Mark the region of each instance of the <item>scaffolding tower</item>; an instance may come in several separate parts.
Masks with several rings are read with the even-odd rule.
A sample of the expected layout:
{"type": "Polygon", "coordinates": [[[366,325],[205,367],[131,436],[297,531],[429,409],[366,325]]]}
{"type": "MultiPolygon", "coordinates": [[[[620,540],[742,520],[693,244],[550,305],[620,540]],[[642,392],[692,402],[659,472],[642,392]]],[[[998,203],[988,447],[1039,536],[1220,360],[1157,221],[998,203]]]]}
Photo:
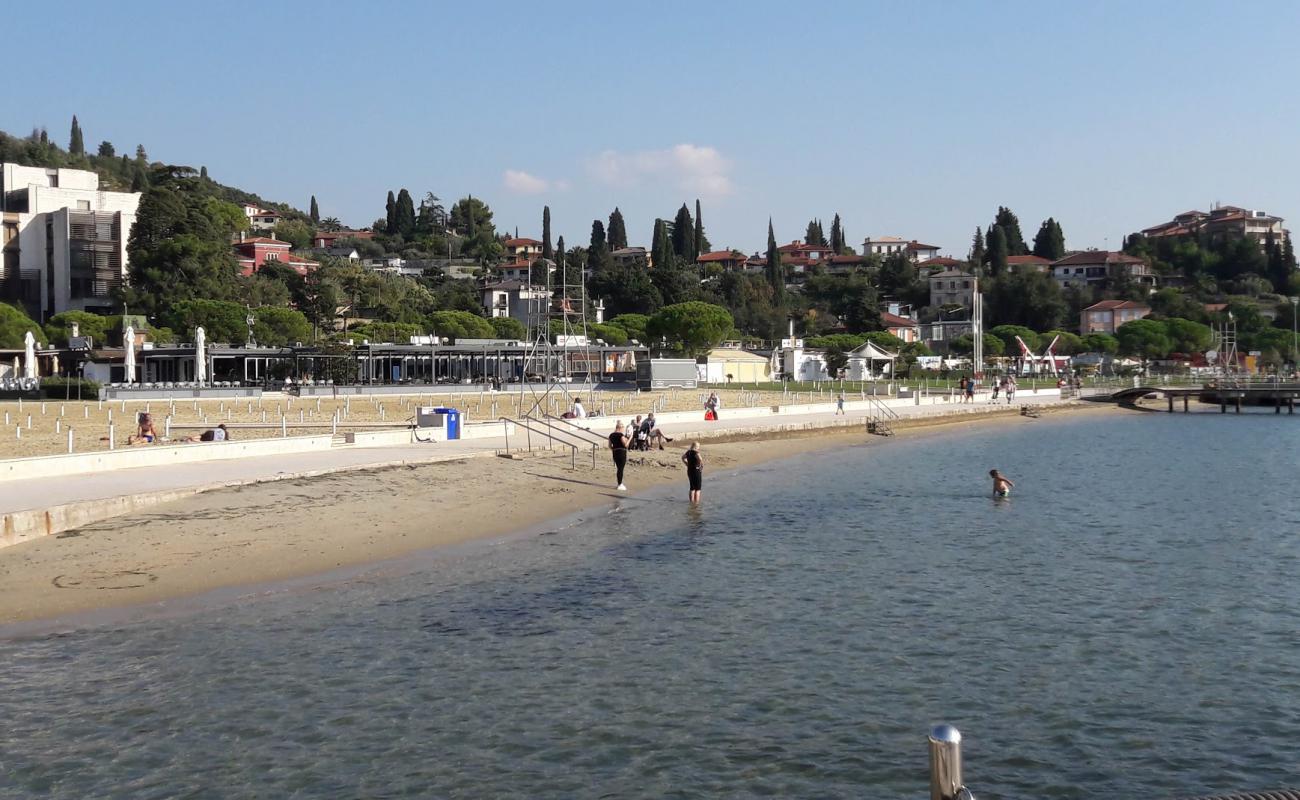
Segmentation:
{"type": "Polygon", "coordinates": [[[560,397],[567,405],[573,397],[592,391],[592,375],[600,375],[600,364],[593,363],[588,326],[589,305],[583,268],[570,269],[565,254],[560,253],[558,263],[545,259],[540,260],[544,270],[543,297],[529,302],[529,348],[525,358],[520,407],[524,407],[526,392],[531,394],[532,405],[524,416],[552,413],[560,397]],[[574,379],[579,374],[582,382],[575,386],[574,379]]]}
{"type": "Polygon", "coordinates": [[[1214,328],[1214,349],[1217,353],[1216,373],[1225,379],[1232,380],[1237,378],[1239,371],[1236,324],[1232,314],[1228,313],[1225,321],[1214,328]]]}

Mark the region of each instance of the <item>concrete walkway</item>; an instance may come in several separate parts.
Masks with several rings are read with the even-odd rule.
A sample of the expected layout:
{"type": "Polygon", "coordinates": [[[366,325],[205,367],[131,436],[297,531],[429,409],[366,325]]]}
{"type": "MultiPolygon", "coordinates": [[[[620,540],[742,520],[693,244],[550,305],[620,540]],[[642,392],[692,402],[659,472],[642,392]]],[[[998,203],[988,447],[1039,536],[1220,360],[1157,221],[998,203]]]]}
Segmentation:
{"type": "MultiPolygon", "coordinates": [[[[342,447],[327,451],[279,454],[236,459],[132,468],[62,477],[0,482],[0,513],[4,519],[4,530],[0,532],[0,547],[37,536],[48,535],[106,518],[145,509],[198,492],[224,487],[350,470],[435,462],[490,455],[507,447],[503,436],[458,441],[362,448],[342,447]]],[[[861,424],[875,415],[869,410],[851,410],[845,415],[824,412],[728,419],[725,407],[718,422],[678,422],[662,426],[668,435],[703,436],[861,424]]],[[[972,404],[944,403],[894,408],[894,412],[902,419],[982,413],[1028,405],[1061,404],[1060,397],[1022,393],[1011,406],[989,404],[987,395],[972,404]]],[[[603,437],[613,421],[591,419],[593,433],[603,437]]],[[[521,430],[510,438],[511,449],[524,447],[525,433],[521,430]]]]}

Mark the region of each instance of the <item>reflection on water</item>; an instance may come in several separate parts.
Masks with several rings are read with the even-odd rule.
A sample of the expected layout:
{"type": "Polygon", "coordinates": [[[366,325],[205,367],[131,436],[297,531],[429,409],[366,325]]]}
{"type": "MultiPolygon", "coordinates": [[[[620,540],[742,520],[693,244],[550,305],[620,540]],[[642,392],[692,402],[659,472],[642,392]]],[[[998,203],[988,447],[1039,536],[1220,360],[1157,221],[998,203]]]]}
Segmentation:
{"type": "Polygon", "coordinates": [[[1292,486],[1299,427],[1285,419],[1152,416],[1029,422],[1014,427],[897,441],[770,464],[742,476],[710,476],[701,508],[672,497],[628,498],[617,513],[550,535],[436,559],[415,570],[205,610],[190,616],[3,643],[0,655],[0,794],[14,797],[925,797],[925,731],[933,722],[950,721],[966,732],[967,778],[981,798],[1132,798],[1292,784],[1300,758],[1299,507],[1292,486]],[[990,500],[987,471],[996,466],[1018,483],[1009,503],[990,500]]]}

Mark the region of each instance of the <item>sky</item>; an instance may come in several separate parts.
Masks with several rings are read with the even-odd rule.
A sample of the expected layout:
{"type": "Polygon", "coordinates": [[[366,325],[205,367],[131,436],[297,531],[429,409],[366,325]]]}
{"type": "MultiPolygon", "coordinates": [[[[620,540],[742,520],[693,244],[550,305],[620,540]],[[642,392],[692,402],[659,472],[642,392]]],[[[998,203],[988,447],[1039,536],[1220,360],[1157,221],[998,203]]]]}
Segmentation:
{"type": "Polygon", "coordinates": [[[1027,241],[1049,215],[1062,223],[1070,249],[1119,247],[1125,234],[1218,202],[1300,218],[1299,2],[927,2],[604,2],[146,3],[91,4],[20,3],[5,9],[7,83],[0,128],[21,136],[42,125],[65,147],[71,115],[78,115],[89,151],[106,139],[124,153],[143,142],[151,159],[206,168],[214,179],[305,210],[314,194],[323,214],[362,227],[383,216],[387,191],[433,192],[447,203],[470,193],[491,205],[499,229],[540,239],[543,204],[568,245],[587,243],[592,221],[620,206],[633,244],[649,246],[654,221],[700,199],[706,231],[715,249],[762,250],[771,217],[779,243],[802,237],[808,220],[840,214],[850,244],[885,235],[920,240],[962,258],[977,226],[987,226],[1001,204],[1018,214],[1027,241]]]}

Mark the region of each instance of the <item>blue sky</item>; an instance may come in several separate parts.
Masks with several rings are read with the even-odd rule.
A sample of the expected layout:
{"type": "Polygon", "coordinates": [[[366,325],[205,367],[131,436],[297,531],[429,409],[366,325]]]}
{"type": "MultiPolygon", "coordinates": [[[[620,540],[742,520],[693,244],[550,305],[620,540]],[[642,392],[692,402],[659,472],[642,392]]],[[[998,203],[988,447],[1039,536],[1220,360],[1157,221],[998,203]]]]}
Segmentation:
{"type": "Polygon", "coordinates": [[[550,204],[555,234],[585,245],[592,220],[622,207],[632,243],[648,245],[654,219],[700,197],[707,232],[716,248],[762,249],[769,215],[782,242],[800,237],[808,219],[841,213],[851,243],[886,234],[920,239],[962,256],[973,232],[1005,204],[1018,214],[1028,239],[1048,215],[1062,221],[1070,248],[1118,246],[1123,234],[1218,200],[1295,218],[1300,215],[1299,3],[1147,2],[595,3],[220,3],[17,4],[5,10],[7,81],[0,128],[19,135],[43,125],[65,145],[70,116],[79,115],[89,148],[108,138],[123,153],[143,141],[152,159],[207,167],[216,179],[304,209],[315,193],[323,213],[362,226],[382,215],[386,191],[403,187],[451,200],[471,193],[492,205],[498,227],[540,237],[541,206],[550,204]]]}

